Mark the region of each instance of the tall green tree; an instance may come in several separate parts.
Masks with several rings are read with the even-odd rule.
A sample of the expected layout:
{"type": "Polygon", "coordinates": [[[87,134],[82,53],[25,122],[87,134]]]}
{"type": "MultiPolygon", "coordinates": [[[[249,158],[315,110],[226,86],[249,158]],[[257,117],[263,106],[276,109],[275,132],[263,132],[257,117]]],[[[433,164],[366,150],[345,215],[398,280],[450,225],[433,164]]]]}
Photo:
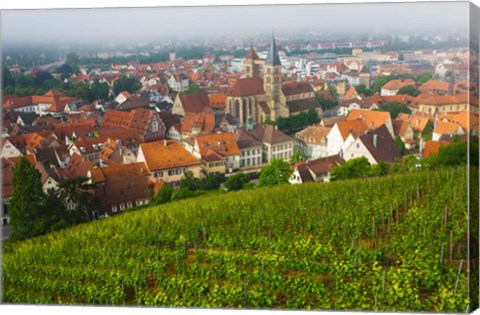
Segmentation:
{"type": "Polygon", "coordinates": [[[332,179],[339,180],[367,177],[371,175],[371,170],[369,160],[365,157],[358,158],[352,159],[341,165],[336,166],[332,171],[331,174],[332,179]]]}
{"type": "Polygon", "coordinates": [[[13,173],[13,196],[9,203],[9,211],[12,227],[11,240],[21,240],[47,232],[47,227],[45,223],[46,200],[46,196],[42,189],[42,185],[40,180],[41,176],[39,172],[35,169],[25,157],[21,157],[19,162],[15,167],[13,173]]]}
{"type": "Polygon", "coordinates": [[[188,89],[183,92],[186,93],[196,93],[200,91],[201,89],[199,85],[195,83],[193,83],[187,88],[188,89]]]}
{"type": "Polygon", "coordinates": [[[89,177],[79,177],[62,180],[59,185],[58,195],[59,199],[63,201],[63,205],[68,214],[68,221],[72,224],[77,224],[92,221],[94,217],[92,212],[95,206],[95,200],[92,192],[95,188],[97,184],[88,184],[89,177]]]}
{"type": "Polygon", "coordinates": [[[397,94],[406,94],[415,97],[422,93],[421,92],[421,91],[416,88],[416,87],[412,85],[408,85],[408,86],[403,87],[398,90],[397,94]]]}
{"type": "Polygon", "coordinates": [[[12,88],[15,84],[15,81],[10,71],[6,65],[4,63],[2,66],[2,79],[3,77],[2,86],[2,90],[3,90],[7,87],[11,86],[12,88]]]}
{"type": "Polygon", "coordinates": [[[378,75],[380,76],[377,76],[374,82],[373,87],[373,92],[375,93],[379,93],[381,89],[381,87],[387,83],[390,79],[389,77],[382,75],[378,75]]]}
{"type": "Polygon", "coordinates": [[[431,73],[424,73],[420,75],[416,78],[416,81],[420,83],[424,83],[432,79],[433,79],[433,77],[431,73]]]}
{"type": "Polygon", "coordinates": [[[151,204],[155,205],[167,203],[171,201],[173,192],[174,190],[168,183],[164,182],[160,190],[157,195],[153,198],[152,199],[151,204]]]}
{"type": "Polygon", "coordinates": [[[432,139],[433,133],[433,125],[431,121],[429,120],[426,124],[425,128],[421,131],[421,136],[424,141],[428,141],[432,139]]]}
{"type": "Polygon", "coordinates": [[[248,182],[249,184],[250,178],[251,180],[250,175],[249,175],[245,173],[238,173],[236,174],[231,176],[226,179],[225,184],[225,188],[226,188],[230,191],[237,191],[243,189],[248,182]]]}
{"type": "Polygon", "coordinates": [[[395,145],[401,154],[403,154],[405,150],[405,146],[402,140],[399,136],[396,136],[394,139],[394,141],[395,145]]]}
{"type": "Polygon", "coordinates": [[[270,164],[262,168],[259,179],[259,187],[271,186],[284,183],[288,183],[288,181],[293,171],[290,168],[290,164],[286,162],[283,159],[275,158],[271,160],[270,164]]]}
{"type": "Polygon", "coordinates": [[[392,119],[394,119],[401,113],[411,114],[411,110],[409,109],[407,105],[403,104],[401,105],[397,102],[396,101],[392,101],[392,102],[385,104],[378,109],[378,111],[382,111],[389,112],[391,116],[392,119]]]}
{"type": "Polygon", "coordinates": [[[48,71],[39,71],[34,75],[33,86],[37,88],[41,88],[44,83],[45,82],[54,78],[53,77],[48,71]]]}
{"type": "Polygon", "coordinates": [[[314,124],[318,124],[320,122],[320,118],[317,111],[313,108],[310,108],[307,112],[307,116],[308,124],[310,125],[314,124]]]}
{"type": "Polygon", "coordinates": [[[140,82],[136,78],[132,77],[122,76],[116,81],[115,81],[113,89],[116,96],[117,95],[123,91],[127,91],[130,93],[134,93],[138,91],[141,87],[142,86],[140,82]]]}
{"type": "Polygon", "coordinates": [[[291,165],[292,164],[306,160],[305,159],[305,158],[302,154],[298,148],[297,148],[292,156],[290,160],[291,165]]]}
{"type": "Polygon", "coordinates": [[[357,93],[365,95],[367,97],[372,96],[374,94],[372,90],[367,88],[364,84],[360,84],[355,87],[355,89],[357,92],[357,93]]]}
{"type": "Polygon", "coordinates": [[[79,64],[80,60],[79,56],[75,53],[73,52],[71,52],[66,55],[66,61],[65,63],[72,66],[75,66],[79,64]]]}

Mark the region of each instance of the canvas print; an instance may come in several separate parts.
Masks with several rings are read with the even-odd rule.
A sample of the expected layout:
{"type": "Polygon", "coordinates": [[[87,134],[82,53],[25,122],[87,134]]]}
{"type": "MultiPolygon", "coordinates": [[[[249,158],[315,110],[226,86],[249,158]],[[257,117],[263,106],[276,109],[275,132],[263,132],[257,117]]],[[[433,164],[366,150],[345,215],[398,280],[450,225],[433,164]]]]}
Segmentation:
{"type": "Polygon", "coordinates": [[[1,138],[2,184],[1,230],[2,234],[1,303],[17,305],[76,305],[126,307],[343,311],[471,312],[478,308],[478,153],[479,111],[478,92],[479,8],[468,2],[431,2],[419,3],[321,4],[83,9],[7,10],[1,11],[1,138]]]}

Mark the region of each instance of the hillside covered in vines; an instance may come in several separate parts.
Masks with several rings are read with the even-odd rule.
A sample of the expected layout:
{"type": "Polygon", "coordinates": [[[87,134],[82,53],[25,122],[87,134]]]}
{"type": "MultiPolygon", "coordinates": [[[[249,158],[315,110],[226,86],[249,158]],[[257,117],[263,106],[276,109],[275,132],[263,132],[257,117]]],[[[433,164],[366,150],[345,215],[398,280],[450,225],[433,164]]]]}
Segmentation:
{"type": "Polygon", "coordinates": [[[126,305],[185,307],[307,309],[323,310],[446,311],[464,312],[470,309],[468,245],[467,171],[465,167],[442,170],[321,184],[283,185],[267,188],[200,197],[134,211],[7,246],[3,258],[3,303],[126,305]]]}

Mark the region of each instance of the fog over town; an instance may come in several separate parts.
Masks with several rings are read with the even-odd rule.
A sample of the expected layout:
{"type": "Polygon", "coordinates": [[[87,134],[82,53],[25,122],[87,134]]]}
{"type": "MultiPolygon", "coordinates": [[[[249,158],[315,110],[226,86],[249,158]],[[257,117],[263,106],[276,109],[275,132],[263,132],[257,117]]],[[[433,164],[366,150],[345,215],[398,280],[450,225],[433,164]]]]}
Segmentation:
{"type": "Polygon", "coordinates": [[[467,22],[464,18],[468,9],[468,2],[453,3],[393,3],[285,5],[182,7],[133,8],[26,10],[2,11],[2,42],[6,44],[43,43],[87,43],[102,42],[123,43],[134,40],[139,41],[157,41],[165,39],[202,39],[206,38],[219,39],[223,37],[252,37],[270,34],[273,27],[279,35],[312,32],[327,38],[339,34],[389,34],[393,32],[413,34],[429,34],[443,32],[467,32],[467,22]]]}

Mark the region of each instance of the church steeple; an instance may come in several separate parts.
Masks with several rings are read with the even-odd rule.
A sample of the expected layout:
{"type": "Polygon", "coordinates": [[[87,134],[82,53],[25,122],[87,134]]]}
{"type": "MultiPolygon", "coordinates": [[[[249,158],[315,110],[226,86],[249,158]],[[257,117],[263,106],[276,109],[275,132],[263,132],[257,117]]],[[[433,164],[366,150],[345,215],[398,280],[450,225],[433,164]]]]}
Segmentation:
{"type": "Polygon", "coordinates": [[[266,96],[265,100],[270,110],[270,115],[269,119],[275,120],[279,117],[280,113],[279,105],[282,81],[282,67],[279,56],[273,32],[272,33],[272,39],[269,52],[266,60],[264,66],[264,88],[266,96]]]}
{"type": "Polygon", "coordinates": [[[270,47],[269,51],[265,64],[267,65],[271,65],[276,66],[281,65],[281,64],[277,48],[273,31],[272,32],[272,38],[270,47]]]}

